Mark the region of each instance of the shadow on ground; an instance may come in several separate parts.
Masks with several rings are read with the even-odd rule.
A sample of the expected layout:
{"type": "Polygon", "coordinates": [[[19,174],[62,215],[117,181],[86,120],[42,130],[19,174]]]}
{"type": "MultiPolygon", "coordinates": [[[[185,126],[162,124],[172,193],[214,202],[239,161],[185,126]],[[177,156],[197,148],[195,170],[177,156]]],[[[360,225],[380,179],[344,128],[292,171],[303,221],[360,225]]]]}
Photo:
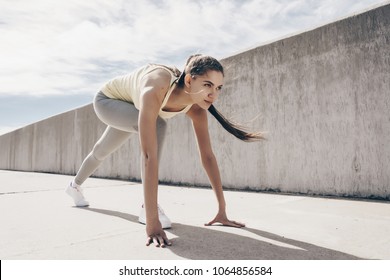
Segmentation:
{"type": "MultiPolygon", "coordinates": [[[[179,237],[171,239],[173,245],[166,248],[177,255],[186,259],[203,260],[211,260],[215,259],[222,260],[243,260],[248,259],[255,260],[259,259],[264,260],[358,260],[358,257],[352,255],[318,246],[308,243],[287,238],[271,233],[251,228],[246,228],[236,229],[238,234],[240,231],[247,231],[259,236],[258,238],[271,240],[268,242],[237,234],[218,231],[205,226],[199,227],[183,224],[173,223],[171,229],[165,230],[179,237]],[[278,243],[279,245],[271,244],[278,243]]],[[[138,223],[138,217],[133,215],[121,212],[103,209],[91,208],[77,208],[124,219],[131,222],[138,223]]]]}

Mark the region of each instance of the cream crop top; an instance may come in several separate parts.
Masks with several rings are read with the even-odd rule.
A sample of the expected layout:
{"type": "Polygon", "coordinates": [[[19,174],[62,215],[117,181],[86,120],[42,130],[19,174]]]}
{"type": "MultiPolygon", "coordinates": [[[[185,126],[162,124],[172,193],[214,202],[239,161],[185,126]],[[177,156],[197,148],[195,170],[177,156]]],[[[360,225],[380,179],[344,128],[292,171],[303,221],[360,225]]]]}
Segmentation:
{"type": "Polygon", "coordinates": [[[109,98],[116,99],[126,101],[134,104],[139,111],[140,99],[140,83],[142,78],[147,74],[157,69],[164,69],[171,74],[171,79],[170,86],[161,106],[159,114],[160,117],[166,119],[170,118],[180,113],[186,113],[190,109],[191,105],[189,105],[182,110],[177,112],[168,112],[163,110],[173,90],[175,82],[178,78],[169,70],[163,66],[160,65],[150,64],[137,69],[129,74],[124,75],[116,77],[106,83],[100,90],[109,98]]]}

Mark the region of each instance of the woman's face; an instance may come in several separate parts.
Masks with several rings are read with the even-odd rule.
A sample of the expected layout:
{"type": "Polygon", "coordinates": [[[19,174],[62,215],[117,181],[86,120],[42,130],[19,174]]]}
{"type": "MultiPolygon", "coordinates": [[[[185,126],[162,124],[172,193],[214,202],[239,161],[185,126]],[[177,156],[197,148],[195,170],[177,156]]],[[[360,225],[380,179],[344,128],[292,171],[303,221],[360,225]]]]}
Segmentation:
{"type": "Polygon", "coordinates": [[[192,77],[188,76],[186,82],[189,89],[187,92],[190,96],[193,102],[198,105],[202,108],[206,110],[212,105],[212,103],[216,101],[222,89],[223,83],[224,78],[222,72],[211,70],[200,76],[192,77]]]}

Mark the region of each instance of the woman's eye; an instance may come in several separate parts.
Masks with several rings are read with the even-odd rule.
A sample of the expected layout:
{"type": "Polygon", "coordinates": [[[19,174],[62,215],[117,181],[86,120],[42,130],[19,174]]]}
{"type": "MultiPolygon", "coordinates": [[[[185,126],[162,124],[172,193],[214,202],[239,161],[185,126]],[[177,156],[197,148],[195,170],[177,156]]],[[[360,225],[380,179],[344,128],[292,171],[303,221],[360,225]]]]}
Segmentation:
{"type": "Polygon", "coordinates": [[[203,86],[209,87],[210,89],[211,85],[210,84],[206,84],[203,86]]]}

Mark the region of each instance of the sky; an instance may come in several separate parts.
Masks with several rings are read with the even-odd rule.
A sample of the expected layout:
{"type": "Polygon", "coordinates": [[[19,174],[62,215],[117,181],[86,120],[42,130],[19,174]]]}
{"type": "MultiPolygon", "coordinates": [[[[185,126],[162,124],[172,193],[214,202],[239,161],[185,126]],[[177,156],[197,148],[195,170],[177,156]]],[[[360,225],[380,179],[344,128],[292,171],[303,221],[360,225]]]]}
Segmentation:
{"type": "Polygon", "coordinates": [[[91,103],[94,95],[106,81],[118,75],[125,74],[142,65],[151,62],[172,65],[182,69],[188,56],[194,53],[204,53],[219,59],[307,30],[314,28],[368,9],[374,6],[389,1],[379,0],[211,0],[42,0],[0,0],[0,135],[43,119],[91,103]]]}

